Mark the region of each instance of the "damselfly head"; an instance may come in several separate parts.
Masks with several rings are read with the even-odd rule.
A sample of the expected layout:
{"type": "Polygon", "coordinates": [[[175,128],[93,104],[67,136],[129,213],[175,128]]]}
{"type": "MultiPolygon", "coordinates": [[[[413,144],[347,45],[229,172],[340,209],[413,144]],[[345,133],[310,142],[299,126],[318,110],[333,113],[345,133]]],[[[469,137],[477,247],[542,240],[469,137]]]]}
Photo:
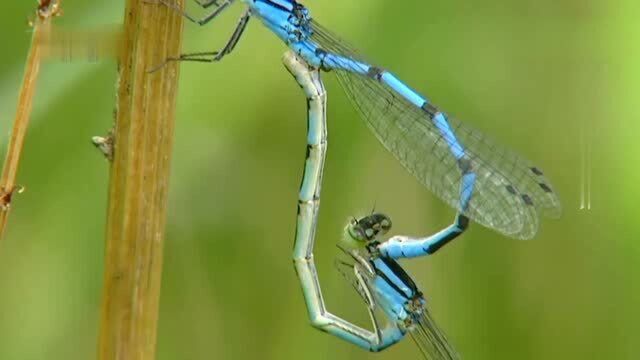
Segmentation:
{"type": "Polygon", "coordinates": [[[370,242],[387,233],[391,228],[392,224],[391,220],[387,215],[380,213],[374,213],[358,220],[352,219],[348,227],[350,236],[356,240],[364,242],[370,242]]]}

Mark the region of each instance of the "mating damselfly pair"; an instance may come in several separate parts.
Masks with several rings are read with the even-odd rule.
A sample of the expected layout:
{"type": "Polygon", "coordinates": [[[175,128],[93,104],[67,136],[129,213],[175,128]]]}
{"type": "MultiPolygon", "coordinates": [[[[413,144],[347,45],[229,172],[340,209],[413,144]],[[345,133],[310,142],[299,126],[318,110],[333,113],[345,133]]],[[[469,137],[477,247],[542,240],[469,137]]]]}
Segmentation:
{"type": "MultiPolygon", "coordinates": [[[[380,350],[398,341],[408,332],[416,336],[427,358],[454,358],[455,354],[436,327],[417,325],[430,323],[420,292],[395,260],[431,254],[463,232],[472,220],[512,238],[529,239],[537,232],[540,215],[559,216],[561,202],[540,169],[516,154],[495,143],[478,131],[450,117],[391,73],[368,62],[349,46],[313,19],[305,6],[293,0],[241,0],[247,7],[227,44],[219,51],[184,54],[166,60],[210,62],[219,61],[234,50],[251,19],[257,18],[293,51],[285,57],[285,64],[301,86],[308,99],[308,144],[304,175],[299,196],[294,262],[301,281],[312,325],[370,350],[380,350]],[[350,224],[348,234],[359,246],[343,249],[352,261],[341,262],[342,273],[349,275],[370,310],[374,331],[365,330],[328,312],[323,301],[313,259],[313,244],[319,206],[320,192],[326,148],[325,94],[319,71],[333,72],[365,122],[379,140],[420,182],[457,211],[454,223],[432,236],[421,238],[395,236],[387,241],[379,242],[377,237],[387,231],[386,216],[378,214],[350,224]],[[387,320],[391,327],[379,328],[380,318],[387,320]]],[[[197,3],[214,11],[199,20],[185,13],[168,0],[154,0],[180,12],[194,22],[204,26],[238,0],[208,0],[197,3]]]]}

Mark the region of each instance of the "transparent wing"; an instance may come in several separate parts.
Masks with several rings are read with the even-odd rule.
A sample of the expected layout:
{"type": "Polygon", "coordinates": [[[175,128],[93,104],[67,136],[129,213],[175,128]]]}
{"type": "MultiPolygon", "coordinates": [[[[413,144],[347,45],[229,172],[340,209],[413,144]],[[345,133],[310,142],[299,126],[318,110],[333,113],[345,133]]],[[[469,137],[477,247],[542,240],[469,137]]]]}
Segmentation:
{"type": "Polygon", "coordinates": [[[337,258],[335,264],[336,268],[358,293],[365,303],[369,310],[373,327],[373,331],[379,336],[383,336],[380,331],[391,326],[395,328],[395,324],[386,315],[373,297],[375,293],[372,283],[374,276],[366,271],[360,272],[364,277],[364,283],[360,282],[356,276],[354,270],[355,267],[360,266],[351,260],[344,260],[337,258]]]}
{"type": "Polygon", "coordinates": [[[354,263],[337,258],[334,264],[336,268],[341,274],[345,280],[351,284],[352,286],[365,302],[367,306],[371,308],[375,307],[374,303],[370,303],[368,296],[366,294],[365,290],[357,279],[354,273],[354,263]]]}
{"type": "Polygon", "coordinates": [[[561,212],[560,202],[551,185],[539,169],[518,155],[492,141],[480,132],[457,120],[446,117],[456,138],[462,145],[472,171],[477,175],[470,204],[464,209],[460,207],[462,173],[448,143],[449,139],[444,137],[425,111],[410,103],[384,84],[368,76],[359,75],[368,72],[350,59],[367,64],[355,51],[317,23],[312,22],[313,34],[311,38],[325,51],[344,57],[344,70],[335,70],[339,82],[368,126],[385,147],[424,185],[450,206],[477,222],[513,238],[526,239],[532,238],[537,233],[539,213],[556,218],[561,212]]]}
{"type": "Polygon", "coordinates": [[[415,328],[411,331],[411,335],[414,341],[418,346],[426,359],[433,360],[452,360],[460,358],[458,354],[448,341],[445,335],[437,326],[426,307],[425,308],[415,328]]]}
{"type": "MultiPolygon", "coordinates": [[[[425,306],[413,329],[411,329],[410,334],[424,356],[428,360],[458,360],[459,356],[447,339],[446,336],[438,327],[425,306]]],[[[353,270],[355,263],[351,260],[344,260],[338,257],[335,262],[336,268],[358,293],[369,307],[373,309],[377,314],[376,319],[382,319],[386,327],[394,323],[381,311],[381,309],[378,305],[369,303],[368,297],[365,290],[356,277],[353,270]]],[[[375,293],[374,289],[373,276],[365,278],[366,285],[370,293],[375,293]]]]}

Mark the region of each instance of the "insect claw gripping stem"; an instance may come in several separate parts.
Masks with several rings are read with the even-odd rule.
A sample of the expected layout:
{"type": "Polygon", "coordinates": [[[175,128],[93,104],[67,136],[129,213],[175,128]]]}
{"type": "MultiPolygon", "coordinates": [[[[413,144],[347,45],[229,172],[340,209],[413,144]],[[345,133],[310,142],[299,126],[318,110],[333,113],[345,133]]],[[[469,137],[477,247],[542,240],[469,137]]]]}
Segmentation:
{"type": "Polygon", "coordinates": [[[202,52],[182,54],[177,57],[170,57],[166,58],[163,62],[147,71],[148,74],[154,73],[160,70],[169,63],[176,61],[181,61],[200,62],[209,63],[218,61],[223,57],[217,58],[221,52],[217,51],[213,51],[211,52],[202,52]],[[213,58],[206,58],[206,56],[213,56],[213,58]]]}
{"type": "Polygon", "coordinates": [[[234,50],[246,28],[252,14],[247,9],[239,20],[235,29],[230,38],[222,49],[218,51],[202,52],[198,52],[182,54],[178,58],[174,58],[171,60],[180,61],[205,62],[211,63],[219,61],[234,50]]]}
{"type": "Polygon", "coordinates": [[[236,1],[234,0],[225,0],[225,2],[221,4],[218,4],[217,1],[210,1],[202,3],[195,1],[204,8],[207,8],[213,5],[216,5],[216,9],[209,14],[199,19],[192,16],[188,13],[168,0],[145,0],[146,3],[155,4],[160,4],[164,5],[173,10],[179,13],[187,19],[192,22],[201,26],[208,24],[212,20],[222,13],[228,7],[236,1]]]}
{"type": "MultiPolygon", "coordinates": [[[[176,57],[167,57],[164,62],[146,72],[153,73],[163,68],[168,62],[175,61],[184,61],[210,63],[219,61],[234,50],[241,37],[244,32],[251,17],[251,13],[248,9],[242,15],[234,31],[222,50],[216,51],[186,53],[176,57]]],[[[180,9],[165,2],[167,0],[158,0],[170,8],[179,12],[184,16],[193,21],[189,16],[180,9]]],[[[220,5],[216,11],[221,10],[225,4],[231,4],[234,0],[229,0],[224,4],[220,5]]],[[[209,6],[212,4],[204,4],[198,3],[200,4],[209,6]]]]}

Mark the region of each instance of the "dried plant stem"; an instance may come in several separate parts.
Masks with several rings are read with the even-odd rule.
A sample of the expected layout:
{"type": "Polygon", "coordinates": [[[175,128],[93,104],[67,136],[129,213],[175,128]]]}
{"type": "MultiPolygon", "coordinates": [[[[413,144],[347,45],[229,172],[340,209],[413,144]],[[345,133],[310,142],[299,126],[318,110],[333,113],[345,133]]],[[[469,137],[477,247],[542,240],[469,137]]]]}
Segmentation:
{"type": "Polygon", "coordinates": [[[6,155],[0,179],[0,241],[4,235],[13,194],[23,189],[16,185],[16,179],[29,123],[42,56],[42,44],[46,43],[50,28],[51,18],[61,14],[59,3],[48,0],[42,0],[36,11],[37,18],[32,22],[33,30],[32,40],[25,66],[25,71],[22,85],[19,96],[16,114],[11,132],[6,155]]]}
{"type": "MultiPolygon", "coordinates": [[[[167,7],[143,0],[127,0],[124,27],[123,52],[119,67],[119,83],[116,120],[113,136],[113,159],[111,167],[106,238],[105,268],[98,355],[99,360],[149,360],[155,358],[155,353],[161,278],[163,245],[174,123],[175,103],[178,75],[177,63],[169,63],[159,71],[151,74],[147,71],[169,56],[179,54],[183,19],[167,7]]],[[[183,7],[183,0],[178,0],[176,5],[183,7]]]]}

